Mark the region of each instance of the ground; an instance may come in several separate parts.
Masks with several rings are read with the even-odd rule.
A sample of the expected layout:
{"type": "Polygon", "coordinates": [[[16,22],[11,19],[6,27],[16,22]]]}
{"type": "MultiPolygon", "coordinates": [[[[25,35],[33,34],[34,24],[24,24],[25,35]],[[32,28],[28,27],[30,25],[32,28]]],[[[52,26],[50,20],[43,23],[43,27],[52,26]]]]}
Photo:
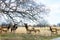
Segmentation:
{"type": "MultiPolygon", "coordinates": [[[[37,34],[49,36],[51,35],[51,30],[50,32],[49,27],[34,27],[35,29],[39,29],[40,30],[39,34],[38,32],[36,33],[32,32],[32,34],[37,34]]],[[[26,29],[24,28],[26,27],[18,27],[16,31],[14,32],[17,33],[27,33],[26,29]]],[[[58,29],[58,34],[60,34],[60,27],[54,27],[58,29]]],[[[32,27],[29,27],[30,30],[32,27]]]]}
{"type": "MultiPolygon", "coordinates": [[[[59,35],[60,31],[58,31],[58,35],[52,35],[51,37],[51,31],[50,33],[49,27],[35,27],[35,29],[39,29],[40,31],[41,32],[37,33],[32,32],[31,34],[27,34],[27,32],[25,28],[26,27],[20,27],[14,32],[16,33],[6,33],[0,34],[0,40],[50,40],[54,38],[60,37],[60,33],[59,35]]],[[[60,27],[57,27],[57,29],[60,29],[60,27]]],[[[31,28],[32,27],[28,28],[31,29],[31,28]]]]}
{"type": "Polygon", "coordinates": [[[26,34],[17,34],[13,33],[9,33],[7,34],[0,34],[0,40],[50,40],[57,37],[60,37],[60,35],[50,36],[44,36],[38,35],[26,34]]]}

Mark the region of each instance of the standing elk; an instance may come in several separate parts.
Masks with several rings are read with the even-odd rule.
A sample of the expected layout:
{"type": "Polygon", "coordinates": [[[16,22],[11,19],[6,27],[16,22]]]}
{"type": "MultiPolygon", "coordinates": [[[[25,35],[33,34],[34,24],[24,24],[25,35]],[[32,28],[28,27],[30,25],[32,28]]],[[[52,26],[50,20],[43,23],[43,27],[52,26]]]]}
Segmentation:
{"type": "Polygon", "coordinates": [[[0,33],[9,31],[10,28],[12,33],[13,32],[17,29],[17,24],[12,25],[10,24],[6,25],[2,24],[2,26],[0,28],[0,33]]]}
{"type": "Polygon", "coordinates": [[[53,33],[57,34],[58,32],[57,33],[57,28],[54,28],[50,27],[51,34],[55,34],[53,33]]]}
{"type": "Polygon", "coordinates": [[[15,31],[17,28],[17,24],[14,24],[11,28],[11,32],[15,32],[15,31]]]}
{"type": "Polygon", "coordinates": [[[40,32],[40,30],[38,29],[33,29],[35,28],[29,29],[28,30],[28,25],[26,24],[24,24],[27,31],[27,32],[31,33],[32,31],[36,33],[37,31],[40,32]]]}

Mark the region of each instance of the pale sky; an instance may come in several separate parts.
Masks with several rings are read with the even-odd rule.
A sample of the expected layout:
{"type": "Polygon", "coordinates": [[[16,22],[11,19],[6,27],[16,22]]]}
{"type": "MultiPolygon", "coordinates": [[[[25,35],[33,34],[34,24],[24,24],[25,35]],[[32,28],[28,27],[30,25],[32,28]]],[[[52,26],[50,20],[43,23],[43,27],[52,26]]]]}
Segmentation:
{"type": "Polygon", "coordinates": [[[47,19],[50,24],[55,24],[60,23],[60,0],[34,0],[38,3],[40,3],[40,2],[44,4],[50,8],[50,10],[51,10],[47,19]]]}

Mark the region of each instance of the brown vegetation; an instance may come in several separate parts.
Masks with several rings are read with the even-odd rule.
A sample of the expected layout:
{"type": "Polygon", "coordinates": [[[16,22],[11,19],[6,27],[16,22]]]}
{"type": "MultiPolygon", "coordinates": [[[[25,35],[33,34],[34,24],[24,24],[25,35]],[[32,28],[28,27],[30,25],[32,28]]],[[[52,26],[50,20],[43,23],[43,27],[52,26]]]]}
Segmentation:
{"type": "MultiPolygon", "coordinates": [[[[31,32],[31,34],[36,34],[45,35],[48,36],[46,35],[51,35],[51,31],[49,27],[34,27],[34,29],[34,30],[38,30],[36,29],[40,30],[40,32],[36,32],[36,33],[35,32],[31,32]]],[[[27,33],[27,31],[25,27],[18,27],[15,31],[15,33],[27,33]]],[[[60,34],[60,27],[53,27],[51,28],[56,28],[57,30],[57,34],[60,34]]],[[[32,27],[27,28],[31,30],[33,27],[32,27]]],[[[10,33],[10,30],[9,31],[10,33]]]]}

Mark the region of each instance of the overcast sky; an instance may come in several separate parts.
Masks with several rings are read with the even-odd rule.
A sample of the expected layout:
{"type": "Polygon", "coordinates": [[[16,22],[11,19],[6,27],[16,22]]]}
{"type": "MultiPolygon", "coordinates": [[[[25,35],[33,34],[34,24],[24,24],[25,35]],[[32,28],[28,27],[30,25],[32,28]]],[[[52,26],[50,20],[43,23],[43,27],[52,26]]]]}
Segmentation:
{"type": "Polygon", "coordinates": [[[51,11],[50,12],[48,16],[47,18],[46,16],[46,18],[50,24],[55,24],[60,23],[60,0],[34,0],[38,3],[40,3],[44,4],[49,7],[51,11]]]}
{"type": "Polygon", "coordinates": [[[47,18],[49,23],[51,24],[55,24],[60,23],[60,0],[34,0],[38,3],[40,3],[40,2],[44,4],[49,7],[51,11],[50,10],[49,17],[47,18]]]}

